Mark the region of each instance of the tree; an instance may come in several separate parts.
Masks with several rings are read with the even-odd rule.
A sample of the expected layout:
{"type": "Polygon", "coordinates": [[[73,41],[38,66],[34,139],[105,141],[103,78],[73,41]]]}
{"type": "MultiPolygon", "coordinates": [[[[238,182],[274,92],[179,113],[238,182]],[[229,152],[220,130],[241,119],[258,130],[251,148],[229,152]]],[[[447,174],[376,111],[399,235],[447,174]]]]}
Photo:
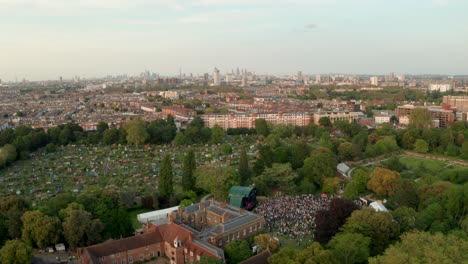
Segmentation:
{"type": "Polygon", "coordinates": [[[353,143],[345,142],[343,143],[341,143],[338,147],[338,154],[340,158],[340,160],[345,161],[353,160],[353,159],[358,157],[359,153],[356,154],[353,143]]]}
{"type": "Polygon", "coordinates": [[[267,137],[269,133],[269,130],[268,125],[265,119],[260,118],[255,120],[255,128],[257,135],[262,135],[265,137],[267,137]]]}
{"type": "Polygon", "coordinates": [[[160,182],[159,183],[159,189],[161,196],[167,199],[168,199],[172,196],[173,192],[173,176],[171,160],[171,159],[168,153],[163,160],[161,165],[160,168],[161,168],[159,178],[160,182]]]}
{"type": "Polygon", "coordinates": [[[105,129],[102,140],[104,144],[109,145],[117,143],[119,139],[119,130],[114,127],[111,128],[106,130],[105,129]]]}
{"type": "Polygon", "coordinates": [[[375,146],[377,150],[379,155],[381,154],[385,154],[399,150],[398,144],[393,136],[387,136],[382,139],[378,140],[375,146]]]}
{"type": "Polygon", "coordinates": [[[452,235],[447,236],[440,233],[432,234],[429,233],[416,231],[417,232],[406,233],[401,236],[401,242],[398,242],[386,249],[383,255],[370,259],[368,263],[375,264],[411,263],[464,263],[468,258],[468,241],[452,235]]]}
{"type": "Polygon", "coordinates": [[[399,232],[399,225],[393,221],[393,218],[391,214],[386,212],[378,212],[369,208],[354,211],[346,221],[342,229],[346,233],[358,233],[371,238],[370,249],[370,255],[373,256],[381,253],[391,243],[398,238],[399,232]]]}
{"type": "Polygon", "coordinates": [[[329,149],[323,148],[318,148],[314,150],[309,158],[305,159],[303,167],[299,171],[302,179],[306,179],[310,182],[315,184],[317,188],[322,188],[324,177],[335,177],[336,169],[336,160],[333,153],[329,149]]]}
{"type": "Polygon", "coordinates": [[[461,158],[464,158],[462,159],[468,160],[468,140],[466,140],[462,145],[460,152],[461,156],[461,158]]]}
{"type": "Polygon", "coordinates": [[[16,160],[17,156],[17,154],[15,146],[8,144],[7,144],[0,148],[0,168],[9,164],[16,160]]]}
{"type": "Polygon", "coordinates": [[[416,226],[416,222],[417,212],[412,208],[404,206],[402,206],[393,211],[392,210],[392,215],[397,222],[399,223],[401,233],[407,232],[412,230],[417,227],[416,226]]]}
{"type": "Polygon", "coordinates": [[[8,239],[13,239],[21,237],[21,232],[22,224],[21,217],[26,210],[28,209],[28,205],[24,199],[19,197],[15,195],[3,197],[0,198],[0,221],[3,225],[0,225],[0,234],[3,234],[0,238],[0,243],[8,239]]]}
{"type": "Polygon", "coordinates": [[[367,189],[367,184],[370,178],[370,176],[368,172],[363,169],[355,169],[357,170],[353,171],[352,178],[350,182],[346,185],[343,196],[347,199],[358,199],[360,195],[366,191],[367,189]]]}
{"type": "Polygon", "coordinates": [[[338,262],[335,257],[330,250],[325,249],[317,242],[313,242],[312,244],[303,250],[296,253],[295,257],[294,255],[294,259],[297,263],[314,264],[337,264],[338,262]]]}
{"type": "MultiPolygon", "coordinates": [[[[293,169],[297,169],[302,167],[305,159],[309,153],[306,142],[302,141],[297,141],[291,148],[289,162],[290,162],[293,169]]],[[[273,155],[271,152],[271,162],[273,162],[273,155]]],[[[267,154],[262,155],[267,157],[267,154]]]]}
{"type": "Polygon", "coordinates": [[[336,177],[332,178],[325,178],[323,182],[322,191],[323,193],[334,194],[338,192],[340,188],[340,180],[336,177]]]}
{"type": "Polygon", "coordinates": [[[416,108],[412,110],[409,118],[410,122],[410,126],[414,127],[415,128],[423,128],[421,129],[433,127],[432,126],[432,119],[430,114],[427,108],[416,108]]]}
{"type": "Polygon", "coordinates": [[[18,239],[7,241],[5,245],[1,248],[0,253],[0,257],[1,263],[10,264],[27,264],[31,263],[32,247],[28,245],[24,242],[18,239]]]}
{"type": "Polygon", "coordinates": [[[414,144],[414,151],[421,153],[427,153],[429,150],[429,144],[423,139],[417,139],[415,143],[414,144]]]}
{"type": "Polygon", "coordinates": [[[108,129],[109,129],[108,123],[100,121],[102,122],[99,122],[96,128],[98,133],[98,134],[102,136],[104,132],[108,129]]]}
{"type": "Polygon", "coordinates": [[[367,185],[368,189],[373,191],[379,195],[384,195],[388,196],[394,194],[397,189],[400,180],[400,176],[398,172],[392,171],[381,167],[377,167],[372,173],[369,181],[367,185]]]}
{"type": "Polygon", "coordinates": [[[329,117],[321,117],[319,120],[319,125],[324,126],[322,127],[326,127],[328,128],[332,126],[332,125],[331,121],[329,117]]]}
{"type": "Polygon", "coordinates": [[[182,187],[184,191],[189,191],[194,189],[195,185],[195,183],[194,172],[196,168],[195,155],[193,150],[191,149],[185,156],[184,158],[182,172],[182,187]]]}
{"type": "Polygon", "coordinates": [[[28,211],[24,213],[21,219],[23,223],[22,237],[24,241],[31,245],[35,244],[40,248],[44,248],[48,246],[53,245],[59,241],[61,231],[60,224],[60,220],[56,217],[51,217],[46,215],[39,211],[28,211]]]}
{"type": "Polygon", "coordinates": [[[64,236],[66,240],[70,247],[74,249],[74,248],[87,245],[91,245],[100,242],[101,238],[101,232],[103,231],[104,227],[100,220],[96,219],[93,220],[91,215],[89,212],[82,210],[70,210],[63,224],[63,230],[64,236]]]}
{"type": "Polygon", "coordinates": [[[286,193],[294,193],[296,187],[294,183],[297,178],[296,174],[288,163],[282,164],[274,163],[271,168],[266,168],[263,173],[259,176],[255,177],[253,180],[255,184],[258,189],[259,193],[267,195],[271,193],[272,190],[278,189],[286,193]]]}
{"type": "Polygon", "coordinates": [[[247,184],[250,179],[251,174],[250,170],[249,165],[247,154],[245,148],[242,148],[241,152],[240,153],[239,165],[238,169],[240,177],[240,181],[241,185],[243,185],[247,184]]]}
{"type": "Polygon", "coordinates": [[[187,139],[184,133],[182,132],[177,132],[177,133],[174,139],[174,143],[176,146],[180,146],[185,144],[187,143],[187,139]]]}
{"type": "Polygon", "coordinates": [[[393,206],[393,208],[396,208],[401,206],[405,206],[409,207],[414,208],[416,209],[419,203],[419,199],[415,185],[413,181],[406,179],[404,179],[399,181],[397,185],[396,190],[389,200],[389,204],[393,206]]]}
{"type": "Polygon", "coordinates": [[[346,219],[350,216],[353,211],[359,209],[359,208],[353,201],[340,198],[333,198],[330,203],[328,210],[320,210],[316,213],[316,217],[315,222],[316,222],[315,237],[318,242],[325,244],[333,237],[344,224],[346,219]]]}
{"type": "Polygon", "coordinates": [[[331,249],[335,258],[341,263],[349,264],[358,263],[362,263],[366,261],[369,256],[369,250],[370,238],[356,233],[340,233],[333,237],[333,239],[329,242],[327,246],[331,249]]]}
{"type": "Polygon", "coordinates": [[[211,130],[211,138],[212,142],[216,144],[221,143],[223,142],[225,135],[224,131],[223,130],[220,126],[216,124],[211,130]]]}
{"type": "Polygon", "coordinates": [[[236,170],[231,167],[221,167],[217,168],[209,167],[203,167],[196,170],[196,186],[201,189],[209,193],[213,194],[214,198],[218,200],[224,200],[227,198],[228,190],[234,185],[239,185],[239,176],[236,170]]]}
{"type": "Polygon", "coordinates": [[[231,263],[234,264],[239,263],[244,260],[248,258],[252,255],[251,250],[247,241],[245,240],[234,240],[226,245],[224,248],[224,252],[226,256],[227,260],[227,263],[231,263]]]}
{"type": "Polygon", "coordinates": [[[300,264],[301,262],[295,260],[296,255],[298,254],[298,250],[295,249],[290,247],[285,247],[278,252],[274,254],[269,258],[268,259],[268,263],[271,264],[300,264]]]}
{"type": "Polygon", "coordinates": [[[254,237],[255,244],[256,243],[261,246],[262,251],[264,250],[268,250],[272,253],[274,253],[278,251],[280,247],[280,244],[278,240],[274,238],[273,238],[268,234],[260,234],[254,237]]]}
{"type": "Polygon", "coordinates": [[[132,144],[137,146],[141,145],[145,143],[149,137],[149,135],[146,129],[145,125],[146,125],[144,120],[140,118],[136,118],[131,120],[126,123],[124,127],[127,134],[126,139],[129,144],[132,144]]]}

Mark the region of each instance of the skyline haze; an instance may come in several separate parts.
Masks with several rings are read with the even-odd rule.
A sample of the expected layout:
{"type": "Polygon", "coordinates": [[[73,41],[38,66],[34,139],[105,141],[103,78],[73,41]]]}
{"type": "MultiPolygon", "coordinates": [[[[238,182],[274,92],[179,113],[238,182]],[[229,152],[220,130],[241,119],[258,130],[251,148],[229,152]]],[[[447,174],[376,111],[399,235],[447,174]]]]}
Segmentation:
{"type": "Polygon", "coordinates": [[[460,0],[413,0],[409,1],[359,0],[294,0],[290,1],[204,0],[159,0],[155,1],[141,0],[62,1],[58,0],[0,0],[0,78],[6,81],[25,78],[31,80],[58,79],[60,75],[66,79],[76,75],[87,77],[94,77],[112,74],[136,74],[146,69],[165,75],[178,75],[180,67],[186,73],[201,74],[208,71],[211,75],[215,66],[223,72],[240,67],[254,70],[259,74],[294,74],[300,69],[304,74],[338,72],[353,74],[381,74],[392,72],[411,74],[466,74],[468,67],[468,38],[466,27],[468,20],[463,11],[468,10],[468,2],[460,0]]]}

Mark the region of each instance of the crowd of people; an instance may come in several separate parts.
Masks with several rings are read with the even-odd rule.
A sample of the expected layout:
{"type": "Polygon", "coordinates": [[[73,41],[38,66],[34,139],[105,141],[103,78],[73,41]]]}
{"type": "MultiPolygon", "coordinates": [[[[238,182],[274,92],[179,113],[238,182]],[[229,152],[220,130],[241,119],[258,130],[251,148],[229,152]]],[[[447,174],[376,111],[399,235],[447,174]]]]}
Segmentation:
{"type": "Polygon", "coordinates": [[[308,195],[288,196],[284,196],[274,197],[260,204],[255,210],[255,212],[265,217],[265,231],[278,233],[286,236],[290,239],[296,239],[301,242],[305,237],[309,235],[313,236],[315,228],[315,213],[320,210],[328,208],[331,198],[326,196],[307,194],[308,195]]]}

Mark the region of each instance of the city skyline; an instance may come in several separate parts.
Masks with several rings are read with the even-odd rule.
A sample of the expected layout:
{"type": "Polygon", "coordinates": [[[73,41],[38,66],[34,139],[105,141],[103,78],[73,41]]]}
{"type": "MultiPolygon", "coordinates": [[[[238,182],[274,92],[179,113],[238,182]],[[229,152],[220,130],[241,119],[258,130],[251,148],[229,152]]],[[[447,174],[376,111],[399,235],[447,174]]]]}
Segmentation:
{"type": "Polygon", "coordinates": [[[181,67],[184,73],[202,74],[206,72],[211,74],[216,66],[223,74],[239,65],[248,69],[255,69],[258,74],[270,74],[274,75],[293,74],[300,70],[305,74],[335,72],[358,74],[380,75],[390,72],[409,74],[440,74],[455,75],[466,74],[468,51],[465,47],[468,43],[465,26],[468,22],[462,12],[468,8],[468,3],[458,0],[383,1],[359,0],[347,1],[301,0],[272,2],[268,1],[196,0],[179,1],[171,0],[152,1],[140,0],[96,1],[20,0],[0,0],[0,29],[3,34],[0,40],[0,77],[3,81],[28,80],[43,80],[74,76],[93,77],[122,74],[136,75],[146,68],[164,75],[177,75],[181,67]]]}

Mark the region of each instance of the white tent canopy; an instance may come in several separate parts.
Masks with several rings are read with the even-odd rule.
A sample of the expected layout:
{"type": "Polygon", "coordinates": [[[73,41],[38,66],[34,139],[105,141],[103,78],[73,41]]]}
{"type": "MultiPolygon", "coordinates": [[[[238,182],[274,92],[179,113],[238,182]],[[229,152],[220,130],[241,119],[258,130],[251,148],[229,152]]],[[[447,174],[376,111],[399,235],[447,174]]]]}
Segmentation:
{"type": "Polygon", "coordinates": [[[155,221],[162,219],[168,219],[169,213],[174,212],[172,211],[178,210],[179,206],[174,206],[176,207],[173,207],[165,209],[153,211],[141,214],[138,214],[137,217],[138,221],[143,224],[148,222],[155,221]]]}

